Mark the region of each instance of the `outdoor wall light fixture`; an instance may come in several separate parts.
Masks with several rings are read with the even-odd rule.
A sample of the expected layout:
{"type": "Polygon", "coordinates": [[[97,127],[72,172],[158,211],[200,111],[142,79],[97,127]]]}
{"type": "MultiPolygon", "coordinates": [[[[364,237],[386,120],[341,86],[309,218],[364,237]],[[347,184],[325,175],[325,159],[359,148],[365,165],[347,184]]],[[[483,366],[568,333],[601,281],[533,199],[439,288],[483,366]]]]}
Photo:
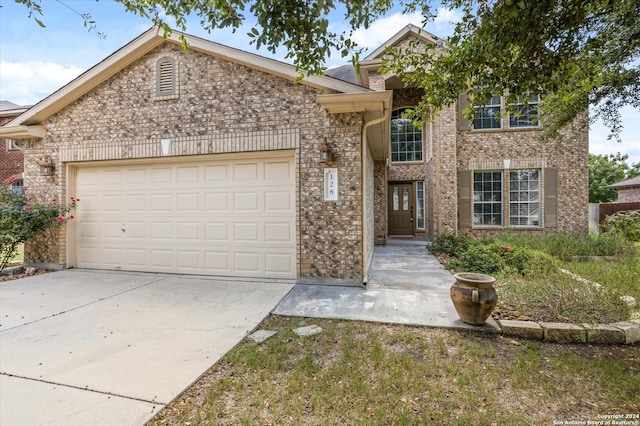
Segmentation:
{"type": "Polygon", "coordinates": [[[40,174],[43,176],[50,176],[54,175],[54,166],[53,161],[51,157],[47,155],[41,159],[36,159],[36,163],[39,165],[40,170],[40,174]]]}
{"type": "Polygon", "coordinates": [[[333,153],[330,146],[326,143],[326,137],[323,144],[320,147],[320,163],[323,164],[328,164],[333,162],[333,153]]]}

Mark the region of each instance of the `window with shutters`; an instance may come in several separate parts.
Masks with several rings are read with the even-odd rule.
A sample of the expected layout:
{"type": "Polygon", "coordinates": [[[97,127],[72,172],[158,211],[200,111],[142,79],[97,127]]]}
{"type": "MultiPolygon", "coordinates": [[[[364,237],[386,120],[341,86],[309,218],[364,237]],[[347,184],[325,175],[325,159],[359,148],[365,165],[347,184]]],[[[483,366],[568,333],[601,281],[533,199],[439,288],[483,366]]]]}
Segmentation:
{"type": "Polygon", "coordinates": [[[176,80],[176,60],[170,57],[163,57],[157,61],[156,68],[156,97],[163,99],[172,99],[177,97],[178,95],[176,80]]]}
{"type": "MultiPolygon", "coordinates": [[[[541,227],[543,214],[542,169],[524,169],[522,170],[477,170],[472,172],[472,202],[470,207],[464,198],[464,194],[459,193],[459,201],[461,208],[471,209],[472,225],[476,227],[541,227]],[[508,208],[504,209],[505,202],[508,208]]],[[[555,221],[550,218],[553,206],[547,201],[549,211],[544,212],[546,226],[554,226],[555,221]]],[[[545,190],[545,197],[551,198],[555,191],[550,188],[545,190]]],[[[549,185],[556,184],[550,171],[547,176],[550,181],[549,185]]],[[[469,223],[464,217],[461,223],[469,223]]],[[[469,183],[464,184],[468,188],[469,183]]]]}

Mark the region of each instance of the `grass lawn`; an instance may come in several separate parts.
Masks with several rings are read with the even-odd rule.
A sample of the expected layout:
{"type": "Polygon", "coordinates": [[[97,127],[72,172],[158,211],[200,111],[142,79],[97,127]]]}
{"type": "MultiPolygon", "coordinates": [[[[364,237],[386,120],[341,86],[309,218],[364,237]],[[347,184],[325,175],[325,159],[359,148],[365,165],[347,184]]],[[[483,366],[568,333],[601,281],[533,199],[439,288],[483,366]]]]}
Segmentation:
{"type": "Polygon", "coordinates": [[[333,425],[344,424],[385,425],[552,425],[554,421],[598,421],[598,414],[640,413],[640,353],[638,345],[623,346],[558,345],[505,338],[496,335],[350,321],[290,318],[271,316],[259,328],[279,331],[274,337],[260,344],[245,340],[230,352],[195,384],[151,421],[150,425],[333,425]],[[307,337],[297,337],[291,329],[314,323],[325,330],[320,334],[307,337]]]}

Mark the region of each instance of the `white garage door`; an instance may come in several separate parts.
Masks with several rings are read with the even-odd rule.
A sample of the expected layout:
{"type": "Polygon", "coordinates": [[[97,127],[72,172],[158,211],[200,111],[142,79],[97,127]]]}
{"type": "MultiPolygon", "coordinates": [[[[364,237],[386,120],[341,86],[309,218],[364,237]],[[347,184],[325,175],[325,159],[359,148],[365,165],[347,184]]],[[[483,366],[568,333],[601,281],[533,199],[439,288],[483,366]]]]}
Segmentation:
{"type": "Polygon", "coordinates": [[[77,167],[75,181],[75,197],[80,199],[76,213],[75,230],[75,262],[77,267],[101,269],[247,277],[296,278],[295,210],[293,157],[277,158],[213,160],[191,162],[127,165],[123,164],[97,167],[77,167]]]}

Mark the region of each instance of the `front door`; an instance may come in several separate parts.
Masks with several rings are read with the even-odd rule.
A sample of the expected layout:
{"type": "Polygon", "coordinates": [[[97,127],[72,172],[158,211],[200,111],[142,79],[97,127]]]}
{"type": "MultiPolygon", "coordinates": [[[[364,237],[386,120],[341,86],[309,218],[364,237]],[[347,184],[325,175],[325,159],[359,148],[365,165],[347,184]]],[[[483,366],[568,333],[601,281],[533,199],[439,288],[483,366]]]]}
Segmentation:
{"type": "Polygon", "coordinates": [[[401,183],[393,183],[389,185],[388,200],[389,198],[389,235],[413,235],[414,231],[414,218],[415,200],[413,182],[403,182],[401,183]]]}

